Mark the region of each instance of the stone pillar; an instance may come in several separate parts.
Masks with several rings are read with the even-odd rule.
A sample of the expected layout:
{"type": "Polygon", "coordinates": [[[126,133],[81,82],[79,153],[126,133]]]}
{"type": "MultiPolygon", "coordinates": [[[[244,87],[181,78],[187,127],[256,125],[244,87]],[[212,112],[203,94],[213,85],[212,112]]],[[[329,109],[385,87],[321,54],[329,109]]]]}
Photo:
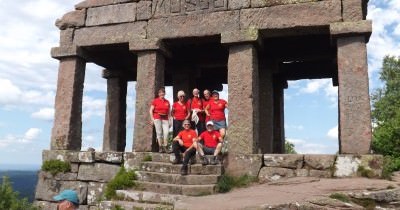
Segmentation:
{"type": "Polygon", "coordinates": [[[260,57],[259,82],[260,104],[260,108],[259,112],[260,118],[260,126],[259,130],[260,134],[259,142],[260,152],[264,154],[267,153],[271,154],[273,151],[273,127],[274,123],[273,118],[273,84],[272,82],[273,64],[272,60],[267,62],[265,57],[260,57]]]}
{"type": "Polygon", "coordinates": [[[338,67],[339,89],[339,152],[342,154],[367,154],[370,152],[371,136],[371,114],[369,93],[367,57],[365,37],[361,36],[357,36],[355,37],[346,37],[337,39],[338,55],[337,53],[338,67]]]}
{"type": "Polygon", "coordinates": [[[230,153],[253,154],[258,152],[258,147],[257,143],[258,139],[259,117],[258,77],[258,68],[257,49],[251,44],[242,44],[238,45],[234,45],[229,48],[228,72],[229,98],[229,126],[228,130],[229,140],[228,149],[230,153]]]}
{"type": "Polygon", "coordinates": [[[284,154],[285,152],[285,140],[284,119],[284,87],[283,82],[281,78],[277,77],[278,78],[274,78],[273,92],[274,96],[273,103],[273,119],[274,123],[273,134],[273,144],[274,146],[273,153],[280,154],[284,154]]]}
{"type": "Polygon", "coordinates": [[[60,60],[58,73],[57,90],[55,100],[55,115],[51,138],[51,150],[74,150],[78,151],[81,149],[82,139],[82,106],[83,88],[85,73],[86,61],[79,54],[79,49],[75,47],[69,48],[52,48],[52,56],[60,60]]]}
{"type": "Polygon", "coordinates": [[[125,151],[126,141],[126,110],[127,82],[122,75],[114,75],[116,71],[104,70],[103,73],[103,77],[107,79],[107,99],[106,106],[105,121],[103,133],[103,151],[116,151],[121,152],[125,151]]]}
{"type": "Polygon", "coordinates": [[[135,120],[134,131],[134,136],[133,151],[139,152],[152,151],[156,151],[158,147],[155,136],[154,127],[151,123],[151,119],[149,115],[149,110],[152,100],[156,97],[158,89],[164,86],[165,62],[165,55],[169,57],[169,53],[161,41],[157,39],[143,39],[139,40],[132,40],[129,44],[130,50],[137,54],[138,58],[137,67],[136,100],[135,120]]]}

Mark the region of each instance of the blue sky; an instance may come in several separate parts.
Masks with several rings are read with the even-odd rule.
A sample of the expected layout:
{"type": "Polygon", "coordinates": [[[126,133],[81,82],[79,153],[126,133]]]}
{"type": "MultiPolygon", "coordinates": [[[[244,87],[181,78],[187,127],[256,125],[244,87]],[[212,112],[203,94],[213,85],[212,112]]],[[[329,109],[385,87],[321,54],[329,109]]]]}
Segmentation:
{"type": "MultiPolygon", "coordinates": [[[[7,164],[17,165],[22,164],[41,165],[41,153],[43,149],[48,149],[50,144],[50,136],[54,111],[53,107],[56,88],[58,61],[50,57],[50,47],[58,46],[59,32],[54,25],[55,20],[67,12],[73,10],[73,6],[81,0],[59,0],[55,1],[47,0],[30,0],[10,1],[0,0],[0,19],[3,25],[0,34],[0,166],[7,164]]],[[[294,143],[298,152],[303,153],[316,153],[329,154],[334,153],[338,150],[337,129],[337,88],[333,87],[330,80],[302,80],[289,82],[289,87],[285,92],[285,126],[287,139],[294,143]]],[[[382,59],[386,54],[400,56],[400,0],[370,0],[368,19],[373,20],[373,34],[368,45],[368,53],[370,84],[371,91],[381,86],[378,75],[382,59]]],[[[85,82],[83,109],[83,149],[89,146],[99,150],[101,147],[105,107],[106,87],[105,80],[101,78],[101,68],[92,64],[88,64],[85,82]]],[[[130,83],[128,87],[127,136],[127,150],[131,150],[134,116],[134,83],[130,83]]],[[[221,97],[227,99],[226,88],[221,97]]],[[[171,97],[172,93],[169,88],[166,93],[171,97]]]]}

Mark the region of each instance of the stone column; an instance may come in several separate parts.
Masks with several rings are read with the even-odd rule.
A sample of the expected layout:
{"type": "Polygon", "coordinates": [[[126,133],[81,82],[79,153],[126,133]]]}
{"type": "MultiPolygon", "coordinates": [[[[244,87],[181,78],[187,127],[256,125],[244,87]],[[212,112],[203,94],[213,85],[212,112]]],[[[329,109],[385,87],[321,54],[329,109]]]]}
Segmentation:
{"type": "Polygon", "coordinates": [[[273,153],[280,154],[286,153],[285,152],[285,140],[284,119],[284,87],[283,82],[281,78],[278,77],[274,79],[273,92],[274,96],[273,103],[273,121],[274,125],[273,132],[273,153]]]}
{"type": "Polygon", "coordinates": [[[339,87],[339,153],[344,154],[369,154],[372,136],[371,119],[371,113],[369,93],[368,67],[366,45],[372,31],[372,25],[371,21],[357,21],[353,22],[335,23],[330,25],[330,31],[332,38],[336,38],[337,42],[338,79],[339,87]]]}
{"type": "Polygon", "coordinates": [[[266,153],[272,154],[273,150],[273,127],[274,123],[273,118],[273,90],[272,75],[274,66],[272,61],[266,62],[267,58],[260,56],[259,82],[260,104],[260,108],[259,112],[260,118],[260,126],[259,130],[260,134],[259,142],[260,152],[265,154],[266,153]]]}
{"type": "Polygon", "coordinates": [[[228,148],[229,154],[254,154],[259,152],[258,144],[259,138],[259,81],[258,58],[256,46],[258,40],[258,30],[250,29],[249,30],[237,31],[221,34],[221,42],[229,46],[228,71],[229,100],[228,101],[229,106],[228,139],[228,148]]]}
{"type": "Polygon", "coordinates": [[[162,44],[159,40],[133,40],[129,45],[131,51],[136,52],[138,57],[137,68],[136,99],[136,103],[134,133],[133,151],[140,152],[151,151],[155,151],[158,146],[153,131],[154,127],[151,123],[151,119],[149,115],[149,109],[152,101],[155,97],[159,88],[164,87],[164,79],[165,59],[164,55],[166,54],[162,44]]]}
{"type": "Polygon", "coordinates": [[[69,48],[52,48],[52,56],[60,60],[58,73],[57,90],[55,100],[55,115],[51,138],[51,150],[74,150],[78,151],[81,149],[82,139],[82,106],[83,88],[85,73],[86,61],[79,54],[79,49],[75,47],[69,48]]]}
{"type": "Polygon", "coordinates": [[[367,58],[365,39],[364,37],[350,37],[348,38],[338,38],[337,42],[338,50],[338,67],[339,89],[339,143],[340,147],[339,152],[342,154],[368,154],[370,150],[371,138],[371,124],[370,101],[369,94],[367,58]]]}
{"type": "Polygon", "coordinates": [[[120,72],[113,71],[107,70],[103,70],[103,77],[107,79],[107,99],[106,106],[105,121],[103,133],[103,151],[116,151],[121,152],[125,151],[126,141],[126,111],[127,81],[120,72]],[[117,73],[119,75],[114,75],[117,73]]]}

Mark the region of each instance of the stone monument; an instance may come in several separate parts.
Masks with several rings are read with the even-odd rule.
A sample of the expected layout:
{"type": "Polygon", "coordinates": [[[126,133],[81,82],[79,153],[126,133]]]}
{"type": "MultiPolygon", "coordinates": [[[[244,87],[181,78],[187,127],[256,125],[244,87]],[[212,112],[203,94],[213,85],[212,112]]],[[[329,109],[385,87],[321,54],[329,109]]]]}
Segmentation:
{"type": "Polygon", "coordinates": [[[119,154],[117,163],[120,162],[126,145],[126,95],[128,81],[136,81],[136,107],[132,155],[156,150],[155,139],[147,134],[152,133],[152,126],[148,126],[149,118],[148,114],[149,104],[161,86],[173,86],[174,92],[185,90],[187,92],[196,87],[200,89],[222,90],[222,83],[229,86],[228,156],[226,171],[234,173],[244,165],[239,160],[241,157],[262,157],[256,154],[284,154],[284,89],[287,88],[287,80],[332,78],[333,84],[339,87],[339,154],[369,155],[371,141],[370,101],[369,102],[366,44],[372,31],[371,21],[366,20],[367,0],[87,0],[75,5],[75,10],[55,22],[60,31],[60,46],[51,49],[51,56],[59,60],[57,94],[55,100],[55,118],[51,136],[51,150],[44,152],[45,159],[58,158],[57,154],[62,153],[62,157],[76,157],[78,162],[87,160],[81,150],[82,134],[82,98],[86,63],[91,62],[103,67],[102,77],[107,80],[107,104],[104,122],[103,159],[96,159],[94,154],[89,161],[104,160],[107,154],[119,154]]]}

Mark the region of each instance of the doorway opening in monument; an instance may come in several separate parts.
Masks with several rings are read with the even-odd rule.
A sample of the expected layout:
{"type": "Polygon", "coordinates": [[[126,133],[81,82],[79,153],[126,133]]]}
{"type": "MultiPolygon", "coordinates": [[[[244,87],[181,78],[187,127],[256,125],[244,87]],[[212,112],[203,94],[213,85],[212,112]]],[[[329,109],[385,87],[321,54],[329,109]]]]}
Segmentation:
{"type": "Polygon", "coordinates": [[[105,113],[107,93],[107,80],[101,77],[102,73],[103,67],[97,65],[92,63],[87,63],[86,66],[85,76],[83,97],[82,108],[82,145],[81,150],[86,152],[88,148],[94,148],[97,152],[102,150],[103,137],[103,133],[105,118],[105,113]]]}
{"type": "Polygon", "coordinates": [[[339,143],[338,140],[338,88],[333,86],[332,79],[306,79],[302,80],[296,80],[288,81],[288,88],[284,92],[284,117],[285,135],[286,141],[294,144],[294,148],[298,154],[335,154],[338,150],[339,143]]]}

